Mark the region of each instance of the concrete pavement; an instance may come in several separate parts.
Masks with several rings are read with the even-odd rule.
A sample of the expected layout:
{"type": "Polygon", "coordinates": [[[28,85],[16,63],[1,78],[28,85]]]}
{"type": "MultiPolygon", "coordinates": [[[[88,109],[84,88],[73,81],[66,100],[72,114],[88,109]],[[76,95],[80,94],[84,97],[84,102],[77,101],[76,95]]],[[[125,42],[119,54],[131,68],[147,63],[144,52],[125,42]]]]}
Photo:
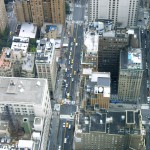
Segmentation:
{"type": "Polygon", "coordinates": [[[53,111],[51,122],[50,129],[49,141],[47,150],[55,150],[57,146],[57,139],[58,133],[59,121],[58,117],[59,119],[59,113],[57,111],[53,111]]]}

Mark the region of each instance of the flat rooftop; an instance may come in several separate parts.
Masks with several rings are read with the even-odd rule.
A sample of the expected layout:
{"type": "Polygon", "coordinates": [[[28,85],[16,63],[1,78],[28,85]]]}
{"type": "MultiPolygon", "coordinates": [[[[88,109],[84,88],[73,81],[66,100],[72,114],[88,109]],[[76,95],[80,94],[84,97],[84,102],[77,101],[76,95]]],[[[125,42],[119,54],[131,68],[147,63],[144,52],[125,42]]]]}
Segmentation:
{"type": "Polygon", "coordinates": [[[108,72],[93,72],[90,76],[89,74],[89,78],[86,83],[87,83],[86,85],[87,89],[86,89],[88,94],[89,93],[91,94],[89,94],[92,98],[92,94],[94,96],[96,94],[103,93],[103,97],[110,97],[110,73],[108,72]]]}
{"type": "Polygon", "coordinates": [[[47,38],[43,38],[43,39],[37,41],[38,45],[36,50],[36,54],[35,63],[47,63],[51,64],[54,56],[55,46],[55,40],[53,39],[48,40],[47,38]]]}
{"type": "Polygon", "coordinates": [[[44,34],[50,32],[58,32],[56,34],[58,35],[56,35],[58,39],[60,37],[61,37],[63,27],[62,24],[56,24],[48,23],[44,23],[42,27],[41,28],[41,33],[44,34]]]}
{"type": "Polygon", "coordinates": [[[18,51],[22,50],[24,54],[25,52],[26,54],[29,44],[29,38],[17,37],[13,37],[13,41],[11,47],[12,50],[14,51],[18,51]]]}
{"type": "Polygon", "coordinates": [[[87,31],[84,36],[84,45],[86,46],[86,50],[87,54],[97,54],[98,50],[98,44],[99,36],[96,32],[92,31],[87,31]]]}
{"type": "Polygon", "coordinates": [[[133,48],[129,50],[122,50],[120,54],[120,65],[121,69],[143,69],[142,60],[142,54],[141,49],[137,48],[133,49],[133,48]]]}
{"type": "Polygon", "coordinates": [[[106,133],[109,134],[118,134],[122,135],[129,134],[140,134],[140,126],[139,122],[140,118],[140,110],[132,111],[128,110],[128,111],[108,112],[106,111],[100,112],[102,111],[98,111],[94,113],[89,113],[87,114],[83,111],[82,110],[79,114],[79,121],[78,123],[79,127],[78,129],[84,133],[88,133],[93,131],[106,133]],[[130,118],[133,118],[132,127],[130,127],[128,122],[126,122],[126,120],[130,120],[130,118]],[[127,113],[134,113],[134,117],[130,114],[127,113]]]}
{"type": "Polygon", "coordinates": [[[11,66],[11,62],[12,61],[8,60],[5,59],[10,58],[11,50],[10,48],[4,48],[3,47],[2,52],[0,56],[0,69],[10,69],[12,65],[11,66]]]}
{"type": "Polygon", "coordinates": [[[32,23],[22,23],[21,28],[19,34],[20,37],[22,37],[35,38],[36,36],[37,30],[37,26],[36,26],[32,23]]]}
{"type": "Polygon", "coordinates": [[[28,78],[10,77],[0,77],[0,103],[5,103],[9,104],[14,103],[23,103],[40,104],[42,103],[43,95],[47,81],[46,79],[32,78],[28,78]]]}
{"type": "Polygon", "coordinates": [[[27,56],[23,58],[22,70],[26,71],[31,72],[33,71],[34,65],[35,54],[33,53],[27,53],[27,56]]]}

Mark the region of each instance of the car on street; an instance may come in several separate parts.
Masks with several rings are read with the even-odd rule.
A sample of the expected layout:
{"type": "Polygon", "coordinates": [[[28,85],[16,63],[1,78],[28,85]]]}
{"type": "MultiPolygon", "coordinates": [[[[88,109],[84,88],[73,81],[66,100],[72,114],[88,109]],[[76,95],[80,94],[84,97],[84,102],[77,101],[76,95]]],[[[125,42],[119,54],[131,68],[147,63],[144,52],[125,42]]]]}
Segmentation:
{"type": "Polygon", "coordinates": [[[63,127],[65,128],[65,123],[63,123],[63,127]]]}
{"type": "Polygon", "coordinates": [[[70,57],[72,53],[70,51],[70,57]]]}
{"type": "Polygon", "coordinates": [[[71,129],[71,125],[70,123],[68,129],[71,129]]]}
{"type": "Polygon", "coordinates": [[[69,67],[72,68],[74,66],[72,65],[69,67]]]}
{"type": "Polygon", "coordinates": [[[78,43],[76,43],[75,46],[78,46],[78,43]]]}
{"type": "Polygon", "coordinates": [[[66,89],[68,86],[68,84],[66,84],[66,89]]]}
{"type": "Polygon", "coordinates": [[[72,59],[71,63],[73,63],[74,60],[72,59]]]}
{"type": "Polygon", "coordinates": [[[74,81],[74,78],[72,78],[72,81],[74,81]]]}
{"type": "Polygon", "coordinates": [[[70,61],[71,57],[69,54],[69,59],[70,61]]]}
{"type": "Polygon", "coordinates": [[[66,128],[68,128],[69,124],[70,123],[66,122],[66,128]]]}
{"type": "Polygon", "coordinates": [[[70,79],[72,75],[70,73],[70,79]]]}
{"type": "Polygon", "coordinates": [[[67,143],[67,138],[64,138],[64,143],[67,143]]]}
{"type": "Polygon", "coordinates": [[[71,46],[73,46],[73,42],[71,42],[71,46]]]}
{"type": "Polygon", "coordinates": [[[59,144],[58,150],[61,150],[61,146],[59,144]]]}
{"type": "Polygon", "coordinates": [[[76,75],[76,71],[74,71],[74,75],[76,75]]]}
{"type": "Polygon", "coordinates": [[[69,99],[70,95],[70,93],[68,93],[66,94],[68,99],[69,99]]]}
{"type": "Polygon", "coordinates": [[[72,47],[70,47],[70,51],[72,51],[72,47]]]}

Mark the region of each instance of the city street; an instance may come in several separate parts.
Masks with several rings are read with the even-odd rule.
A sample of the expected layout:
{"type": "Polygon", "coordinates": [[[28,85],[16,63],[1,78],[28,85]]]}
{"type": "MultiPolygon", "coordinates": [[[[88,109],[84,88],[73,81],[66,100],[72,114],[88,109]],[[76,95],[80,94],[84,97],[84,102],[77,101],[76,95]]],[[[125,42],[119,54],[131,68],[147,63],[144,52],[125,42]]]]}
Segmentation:
{"type": "MultiPolygon", "coordinates": [[[[75,101],[77,104],[77,97],[78,85],[80,77],[80,70],[81,72],[80,65],[81,61],[80,59],[82,50],[83,40],[83,26],[82,24],[84,21],[85,4],[84,1],[75,1],[74,8],[73,16],[73,20],[72,22],[74,23],[73,28],[73,35],[69,37],[68,52],[67,50],[66,57],[67,57],[65,74],[63,82],[64,89],[63,87],[63,93],[62,98],[67,99],[71,101],[75,101]]],[[[64,150],[70,150],[72,149],[73,133],[73,127],[74,122],[70,120],[61,120],[61,122],[59,128],[58,140],[57,147],[61,146],[61,149],[64,150]],[[70,126],[71,124],[71,129],[65,126],[64,128],[64,124],[66,125],[67,121],[70,126]]]]}
{"type": "Polygon", "coordinates": [[[147,80],[146,65],[146,54],[149,47],[150,46],[146,43],[149,43],[147,36],[147,31],[143,29],[140,29],[141,41],[142,54],[143,68],[144,70],[143,75],[143,79],[141,85],[141,94],[140,99],[141,97],[140,102],[141,103],[146,103],[147,99],[147,89],[146,84],[147,80]]]}
{"type": "Polygon", "coordinates": [[[80,4],[81,7],[79,7],[79,3],[75,3],[74,7],[73,18],[75,19],[74,22],[74,28],[73,35],[74,36],[70,37],[68,48],[67,56],[66,73],[64,81],[65,81],[65,88],[63,93],[64,93],[63,97],[67,99],[69,99],[75,101],[76,95],[75,91],[79,81],[80,65],[80,61],[81,49],[83,41],[83,25],[79,24],[78,25],[78,21],[83,22],[84,18],[84,13],[85,9],[84,5],[84,1],[83,0],[80,4]]]}

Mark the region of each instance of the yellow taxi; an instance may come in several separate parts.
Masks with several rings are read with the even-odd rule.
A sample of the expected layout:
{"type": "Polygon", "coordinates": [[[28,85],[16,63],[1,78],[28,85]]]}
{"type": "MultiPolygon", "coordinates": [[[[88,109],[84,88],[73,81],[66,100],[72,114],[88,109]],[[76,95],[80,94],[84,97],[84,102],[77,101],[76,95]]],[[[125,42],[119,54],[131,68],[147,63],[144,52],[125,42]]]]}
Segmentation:
{"type": "Polygon", "coordinates": [[[74,60],[72,59],[71,63],[73,63],[74,60]]]}
{"type": "Polygon", "coordinates": [[[66,127],[67,129],[69,125],[67,121],[66,123],[66,127]]]}

